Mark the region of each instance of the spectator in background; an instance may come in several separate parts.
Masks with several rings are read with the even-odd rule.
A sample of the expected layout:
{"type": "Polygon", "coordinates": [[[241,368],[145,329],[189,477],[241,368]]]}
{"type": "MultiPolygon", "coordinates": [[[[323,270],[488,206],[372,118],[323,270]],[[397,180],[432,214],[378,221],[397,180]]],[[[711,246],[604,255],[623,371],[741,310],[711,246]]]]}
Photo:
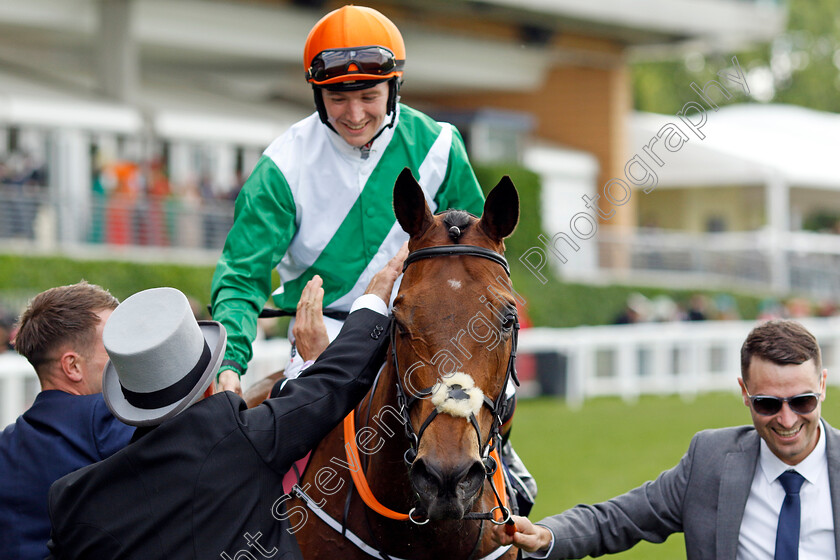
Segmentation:
{"type": "Polygon", "coordinates": [[[801,318],[810,317],[813,315],[812,310],[812,305],[810,301],[804,298],[798,297],[794,297],[786,300],[784,313],[786,318],[796,319],[801,318]]]}
{"type": "Polygon", "coordinates": [[[715,306],[717,310],[716,319],[721,320],[741,320],[740,312],[736,301],[734,297],[728,294],[718,294],[715,298],[715,306]]]}
{"type": "Polygon", "coordinates": [[[644,322],[648,320],[650,309],[650,302],[647,297],[639,293],[635,292],[629,295],[624,308],[618,316],[614,320],[614,324],[630,324],[644,322]]]}
{"type": "Polygon", "coordinates": [[[676,321],[681,319],[681,311],[679,307],[673,299],[667,295],[661,294],[652,299],[650,303],[650,315],[649,320],[655,322],[667,322],[676,321]]]}
{"type": "Polygon", "coordinates": [[[13,349],[11,342],[14,326],[14,320],[10,313],[6,312],[4,309],[0,308],[0,353],[13,349]]]}
{"type": "Polygon", "coordinates": [[[34,367],[42,389],[29,409],[0,434],[0,549],[4,558],[23,560],[44,558],[48,553],[46,545],[50,535],[50,523],[47,511],[47,496],[50,485],[59,478],[82,467],[106,458],[127,445],[135,429],[118,421],[107,408],[101,393],[103,371],[108,359],[102,340],[103,326],[119,302],[106,290],[83,281],[77,284],[49,289],[33,298],[21,316],[14,346],[34,367]]]}
{"type": "Polygon", "coordinates": [[[826,300],[819,303],[817,307],[816,314],[819,317],[830,317],[834,316],[838,314],[837,303],[830,300],[826,300]]]}
{"type": "Polygon", "coordinates": [[[759,321],[764,321],[782,318],[784,314],[780,302],[774,298],[765,298],[759,303],[759,307],[757,319],[759,321]]]}
{"type": "Polygon", "coordinates": [[[701,294],[695,294],[690,297],[688,308],[686,311],[686,320],[691,321],[703,321],[708,319],[708,301],[705,295],[701,294]]]}

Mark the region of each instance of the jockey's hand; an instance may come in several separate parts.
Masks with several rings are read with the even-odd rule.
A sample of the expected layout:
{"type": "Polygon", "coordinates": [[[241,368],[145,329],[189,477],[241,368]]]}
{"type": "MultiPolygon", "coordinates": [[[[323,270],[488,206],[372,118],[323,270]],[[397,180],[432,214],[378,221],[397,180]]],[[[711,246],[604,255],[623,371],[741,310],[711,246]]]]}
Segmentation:
{"type": "Polygon", "coordinates": [[[390,299],[394,284],[396,280],[402,272],[403,263],[408,255],[408,244],[406,241],[398,252],[385,266],[382,270],[377,273],[371,280],[364,294],[374,294],[380,297],[388,306],[390,299]]]}
{"type": "Polygon", "coordinates": [[[550,531],[546,527],[533,524],[528,518],[513,515],[512,518],[516,525],[516,531],[511,535],[506,532],[505,525],[494,525],[492,536],[494,542],[500,546],[511,544],[525,551],[530,552],[542,551],[550,546],[552,541],[552,536],[550,531]]]}
{"type": "Polygon", "coordinates": [[[322,309],[324,293],[322,286],[323,282],[320,276],[315,275],[306,285],[302,291],[297,307],[295,322],[292,331],[295,341],[296,350],[304,361],[315,360],[329,344],[329,339],[324,322],[322,309]]]}
{"type": "Polygon", "coordinates": [[[241,396],[242,392],[239,376],[232,370],[225,370],[220,373],[216,387],[216,392],[227,391],[231,391],[241,396]]]}

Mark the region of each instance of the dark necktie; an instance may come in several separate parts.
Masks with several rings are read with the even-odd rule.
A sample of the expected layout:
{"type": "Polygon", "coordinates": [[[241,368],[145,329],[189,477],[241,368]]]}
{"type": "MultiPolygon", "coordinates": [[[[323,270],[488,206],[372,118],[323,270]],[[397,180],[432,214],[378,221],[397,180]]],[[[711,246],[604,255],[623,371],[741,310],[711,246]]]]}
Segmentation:
{"type": "Polygon", "coordinates": [[[794,471],[786,471],[778,477],[786,493],[779,515],[777,530],[774,560],[798,560],[798,552],[800,529],[800,489],[805,479],[798,473],[794,471]]]}

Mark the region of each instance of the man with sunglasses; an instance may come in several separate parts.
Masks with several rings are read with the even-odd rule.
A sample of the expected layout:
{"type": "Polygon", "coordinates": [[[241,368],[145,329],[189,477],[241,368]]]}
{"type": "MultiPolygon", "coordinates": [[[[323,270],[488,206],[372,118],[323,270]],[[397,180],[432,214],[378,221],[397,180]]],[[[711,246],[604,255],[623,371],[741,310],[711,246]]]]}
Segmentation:
{"type": "MultiPolygon", "coordinates": [[[[271,292],[271,268],[277,268],[282,285],[273,295],[274,305],[292,315],[304,286],[316,273],[323,279],[325,314],[328,332],[334,337],[355,298],[362,294],[371,277],[395,255],[408,237],[396,222],[392,206],[393,187],[398,174],[408,166],[419,181],[433,210],[456,208],[480,215],[484,198],[468,159],[463,140],[453,125],[438,122],[398,101],[406,55],[405,45],[397,27],[379,11],[352,4],[330,12],[312,28],[304,45],[304,77],[312,86],[317,111],[293,126],[266,149],[236,200],[235,222],[228,236],[213,279],[211,291],[213,318],[224,325],[228,333],[227,349],[218,379],[220,389],[240,391],[239,376],[245,373],[251,354],[259,314],[271,292]]],[[[285,373],[290,378],[299,372],[303,361],[295,354],[285,373]]]]}
{"type": "Polygon", "coordinates": [[[840,432],[820,417],[821,403],[825,397],[827,371],[822,369],[820,349],[814,336],[798,322],[787,320],[765,322],[751,331],[741,349],[741,390],[744,404],[749,407],[754,425],[703,431],[696,434],[679,464],[638,488],[600,504],[578,506],[534,524],[524,517],[515,517],[518,532],[511,537],[502,530],[494,530],[495,539],[503,544],[512,543],[524,550],[527,558],[579,558],[623,551],[643,540],[661,543],[672,533],[684,532],[687,559],[763,559],[772,560],[836,559],[840,550],[840,432]]]}

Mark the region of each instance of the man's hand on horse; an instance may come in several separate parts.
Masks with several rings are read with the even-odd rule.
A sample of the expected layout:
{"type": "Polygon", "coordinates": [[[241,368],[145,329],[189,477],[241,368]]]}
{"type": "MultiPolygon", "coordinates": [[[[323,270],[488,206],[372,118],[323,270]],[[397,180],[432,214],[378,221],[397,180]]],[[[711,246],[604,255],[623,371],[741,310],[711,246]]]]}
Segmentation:
{"type": "Polygon", "coordinates": [[[227,391],[231,391],[241,396],[242,392],[240,380],[236,372],[232,370],[225,370],[220,373],[216,387],[216,392],[227,391]]]}
{"type": "Polygon", "coordinates": [[[304,361],[315,360],[320,355],[330,342],[324,322],[322,309],[324,293],[322,286],[323,282],[320,276],[315,275],[306,285],[302,291],[297,307],[295,322],[292,331],[295,341],[296,350],[304,361]]]}
{"type": "Polygon", "coordinates": [[[515,523],[516,531],[510,534],[506,530],[506,525],[493,525],[493,539],[496,544],[500,546],[511,544],[525,551],[530,552],[542,551],[550,546],[552,542],[552,536],[550,531],[546,527],[533,524],[528,518],[513,515],[512,519],[515,523]]]}
{"type": "Polygon", "coordinates": [[[364,294],[374,294],[378,296],[387,304],[389,304],[392,291],[396,280],[402,272],[404,262],[408,254],[408,244],[406,241],[398,252],[371,280],[364,294]]]}

